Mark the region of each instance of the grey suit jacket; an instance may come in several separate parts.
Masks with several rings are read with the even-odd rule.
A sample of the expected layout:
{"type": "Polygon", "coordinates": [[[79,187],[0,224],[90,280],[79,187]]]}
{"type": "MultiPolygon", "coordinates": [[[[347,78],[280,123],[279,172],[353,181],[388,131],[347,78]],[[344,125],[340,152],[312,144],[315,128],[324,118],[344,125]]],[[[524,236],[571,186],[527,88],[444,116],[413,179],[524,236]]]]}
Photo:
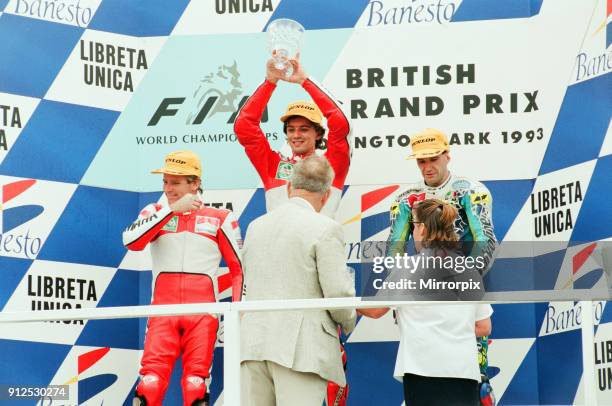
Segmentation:
{"type": "MultiPolygon", "coordinates": [[[[250,300],[350,297],[355,295],[354,281],[347,272],[342,227],[335,221],[316,212],[308,202],[300,198],[292,198],[285,204],[253,221],[247,231],[242,254],[246,293],[244,300],[250,300]]],[[[355,325],[355,310],[349,309],[332,311],[320,310],[269,312],[246,312],[241,321],[241,360],[271,361],[296,371],[316,373],[323,378],[344,385],[345,380],[338,339],[337,326],[341,325],[345,332],[351,332],[355,325]]]]}

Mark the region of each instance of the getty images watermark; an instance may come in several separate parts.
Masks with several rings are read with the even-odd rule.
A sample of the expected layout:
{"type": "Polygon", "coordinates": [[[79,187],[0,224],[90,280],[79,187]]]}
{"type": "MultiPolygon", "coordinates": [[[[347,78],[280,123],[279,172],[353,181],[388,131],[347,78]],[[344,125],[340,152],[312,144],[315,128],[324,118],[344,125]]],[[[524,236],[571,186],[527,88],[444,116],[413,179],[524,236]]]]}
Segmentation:
{"type": "Polygon", "coordinates": [[[497,243],[493,252],[486,243],[466,242],[443,248],[421,248],[418,253],[411,242],[398,244],[384,241],[360,241],[357,249],[350,247],[348,252],[357,262],[360,295],[365,300],[396,300],[400,301],[421,300],[444,301],[537,301],[612,300],[612,243],[608,241],[567,242],[513,241],[497,243]]]}
{"type": "Polygon", "coordinates": [[[361,272],[361,296],[367,300],[480,300],[485,292],[482,275],[484,270],[487,266],[487,258],[482,255],[467,255],[457,249],[448,249],[426,248],[417,253],[411,254],[404,249],[394,254],[390,253],[383,255],[390,247],[380,244],[378,254],[367,257],[367,251],[362,251],[361,272]]]}

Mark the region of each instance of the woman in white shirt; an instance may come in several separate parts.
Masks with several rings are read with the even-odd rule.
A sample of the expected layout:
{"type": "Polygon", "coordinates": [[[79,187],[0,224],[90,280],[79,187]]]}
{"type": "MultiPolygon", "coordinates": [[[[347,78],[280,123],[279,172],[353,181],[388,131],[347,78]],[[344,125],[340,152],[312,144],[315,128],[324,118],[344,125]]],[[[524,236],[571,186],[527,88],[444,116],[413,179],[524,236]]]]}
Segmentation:
{"type": "MultiPolygon", "coordinates": [[[[477,406],[481,403],[478,391],[480,375],[475,337],[490,334],[492,307],[487,304],[466,304],[451,302],[443,305],[421,305],[401,306],[396,309],[396,317],[400,330],[400,341],[394,375],[403,378],[405,402],[407,406],[442,406],[453,405],[477,406]]],[[[455,208],[439,200],[429,199],[421,202],[413,207],[413,236],[417,252],[425,257],[457,258],[457,252],[451,248],[458,239],[453,226],[457,213],[455,208]]],[[[389,308],[380,309],[363,309],[359,311],[362,315],[377,318],[385,314],[389,308]]],[[[439,269],[418,269],[415,274],[427,275],[435,272],[439,275],[439,269]]]]}

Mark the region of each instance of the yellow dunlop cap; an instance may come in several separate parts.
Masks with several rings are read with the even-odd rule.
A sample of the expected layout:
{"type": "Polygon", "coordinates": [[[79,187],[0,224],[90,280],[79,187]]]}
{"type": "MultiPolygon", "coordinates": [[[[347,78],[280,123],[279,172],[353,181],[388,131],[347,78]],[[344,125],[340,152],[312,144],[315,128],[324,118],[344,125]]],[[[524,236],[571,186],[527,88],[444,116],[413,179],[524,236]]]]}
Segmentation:
{"type": "Polygon", "coordinates": [[[407,159],[417,159],[434,157],[449,151],[449,143],[446,135],[439,130],[428,128],[419,133],[412,136],[410,144],[411,145],[412,153],[407,159]]]}
{"type": "Polygon", "coordinates": [[[160,174],[181,175],[185,176],[194,175],[201,179],[202,172],[200,158],[194,153],[190,151],[176,151],[168,154],[165,159],[163,168],[151,171],[151,173],[160,174]]]}
{"type": "Polygon", "coordinates": [[[305,118],[317,124],[321,125],[322,121],[322,114],[320,110],[317,105],[312,102],[304,101],[296,101],[288,105],[285,114],[279,119],[284,123],[289,117],[294,116],[300,116],[305,118]]]}

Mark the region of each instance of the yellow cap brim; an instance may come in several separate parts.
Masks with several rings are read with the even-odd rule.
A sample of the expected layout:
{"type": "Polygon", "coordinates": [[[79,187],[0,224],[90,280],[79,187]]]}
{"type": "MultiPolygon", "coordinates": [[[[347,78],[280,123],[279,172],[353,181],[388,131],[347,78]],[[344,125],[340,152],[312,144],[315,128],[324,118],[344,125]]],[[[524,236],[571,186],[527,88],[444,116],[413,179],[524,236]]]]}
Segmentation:
{"type": "Polygon", "coordinates": [[[419,159],[430,158],[438,156],[449,150],[447,149],[425,149],[420,151],[419,151],[410,155],[405,159],[419,159]]]}
{"type": "Polygon", "coordinates": [[[292,117],[297,116],[305,118],[314,123],[321,125],[321,120],[317,121],[314,117],[301,113],[297,112],[289,114],[285,114],[279,118],[281,122],[285,122],[288,118],[292,117]]]}
{"type": "Polygon", "coordinates": [[[162,168],[155,170],[151,171],[152,174],[166,174],[182,176],[191,176],[191,175],[195,176],[200,177],[200,175],[196,173],[193,172],[179,171],[167,168],[162,168]]]}

